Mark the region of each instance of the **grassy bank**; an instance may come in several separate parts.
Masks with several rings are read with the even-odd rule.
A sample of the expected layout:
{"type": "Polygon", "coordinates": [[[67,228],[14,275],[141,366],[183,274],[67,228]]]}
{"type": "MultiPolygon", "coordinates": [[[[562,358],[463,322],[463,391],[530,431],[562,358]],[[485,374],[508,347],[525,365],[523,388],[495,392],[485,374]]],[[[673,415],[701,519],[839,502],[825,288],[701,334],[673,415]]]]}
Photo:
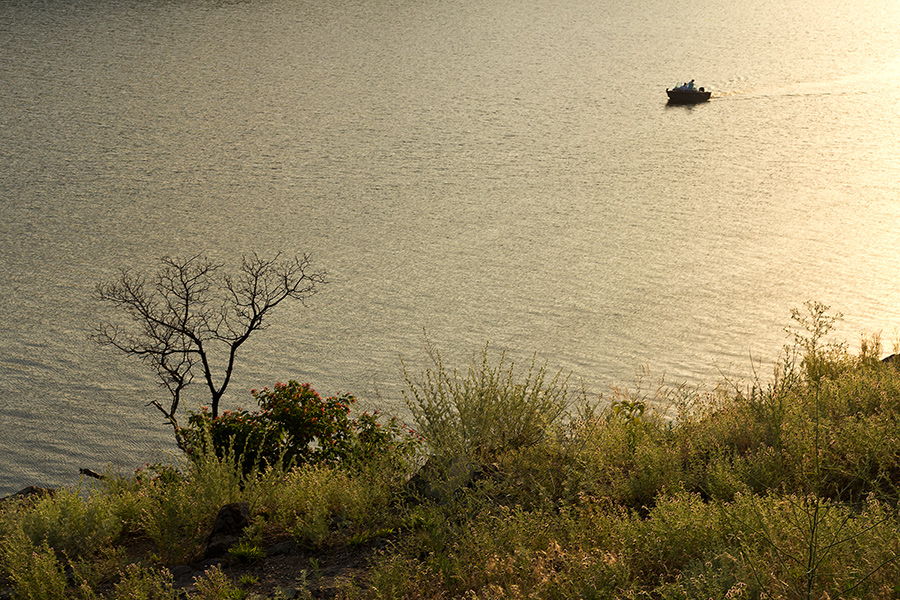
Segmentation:
{"type": "Polygon", "coordinates": [[[900,370],[881,361],[878,340],[870,341],[857,356],[826,339],[832,320],[820,305],[810,304],[806,313],[794,315],[794,338],[771,377],[744,385],[726,382],[715,392],[701,393],[676,386],[642,384],[599,399],[585,398],[541,367],[519,370],[488,353],[460,374],[444,367],[436,352],[432,370],[407,376],[407,402],[423,440],[416,457],[389,450],[348,467],[313,463],[289,470],[278,464],[245,473],[240,460],[207,451],[179,465],[157,467],[130,477],[109,477],[92,494],[60,489],[55,496],[4,504],[0,510],[0,585],[16,598],[178,598],[174,565],[198,563],[218,508],[240,500],[248,504],[252,522],[223,561],[193,579],[188,593],[196,598],[293,597],[467,599],[540,598],[900,598],[900,517],[900,370]],[[287,541],[293,557],[291,589],[273,584],[266,549],[287,541]],[[335,556],[354,562],[355,568],[323,587],[323,562],[335,556]]]}

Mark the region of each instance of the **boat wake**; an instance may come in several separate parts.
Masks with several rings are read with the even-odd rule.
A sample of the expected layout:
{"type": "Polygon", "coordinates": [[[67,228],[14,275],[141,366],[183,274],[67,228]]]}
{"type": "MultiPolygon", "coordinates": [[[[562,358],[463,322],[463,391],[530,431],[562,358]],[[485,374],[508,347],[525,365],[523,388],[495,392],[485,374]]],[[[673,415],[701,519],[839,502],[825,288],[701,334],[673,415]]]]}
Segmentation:
{"type": "Polygon", "coordinates": [[[713,93],[713,98],[736,100],[803,96],[856,96],[889,91],[899,92],[897,72],[891,71],[890,73],[882,72],[849,75],[827,80],[785,83],[778,85],[755,85],[751,82],[740,78],[727,82],[713,93]]]}

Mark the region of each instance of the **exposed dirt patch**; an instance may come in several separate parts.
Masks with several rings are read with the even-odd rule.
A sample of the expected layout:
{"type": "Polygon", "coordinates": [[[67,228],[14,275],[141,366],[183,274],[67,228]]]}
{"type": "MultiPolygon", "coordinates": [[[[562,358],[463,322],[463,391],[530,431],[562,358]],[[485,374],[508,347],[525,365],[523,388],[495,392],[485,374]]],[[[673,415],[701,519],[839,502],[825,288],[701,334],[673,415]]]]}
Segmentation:
{"type": "Polygon", "coordinates": [[[372,557],[378,550],[380,544],[373,543],[364,545],[312,550],[296,547],[287,553],[270,556],[250,564],[234,562],[222,568],[232,580],[238,582],[246,575],[257,578],[259,582],[248,589],[252,592],[266,596],[272,596],[280,589],[308,589],[315,598],[334,598],[339,589],[352,583],[355,587],[365,587],[367,583],[368,566],[372,557]]]}
{"type": "Polygon", "coordinates": [[[300,591],[298,597],[304,597],[301,590],[308,590],[314,598],[335,598],[340,589],[352,584],[356,588],[365,588],[368,584],[368,570],[373,556],[386,546],[387,542],[384,538],[376,538],[364,544],[346,545],[313,549],[301,546],[289,539],[268,539],[263,546],[267,549],[266,557],[251,561],[244,561],[229,557],[215,558],[191,565],[169,566],[173,574],[175,587],[190,592],[195,588],[195,578],[202,577],[206,570],[217,566],[236,584],[245,583],[241,587],[252,593],[265,597],[272,597],[280,590],[292,598],[293,589],[300,591]]]}

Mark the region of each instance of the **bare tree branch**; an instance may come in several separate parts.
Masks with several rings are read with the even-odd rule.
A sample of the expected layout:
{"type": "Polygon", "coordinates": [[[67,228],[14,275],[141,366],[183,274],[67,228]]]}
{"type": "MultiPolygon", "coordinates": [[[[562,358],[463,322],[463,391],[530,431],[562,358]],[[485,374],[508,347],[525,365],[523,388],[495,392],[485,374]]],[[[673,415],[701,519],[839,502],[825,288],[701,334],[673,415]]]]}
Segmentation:
{"type": "Polygon", "coordinates": [[[253,333],[268,328],[271,311],[287,299],[303,302],[317,291],[317,286],[326,282],[324,271],[311,271],[309,255],[297,255],[289,259],[279,253],[270,259],[254,254],[242,257],[240,268],[232,275],[224,272],[224,266],[201,255],[185,258],[163,257],[154,278],[124,270],[114,281],[97,285],[96,296],[99,301],[112,307],[116,318],[101,322],[92,338],[98,343],[139,359],[155,370],[160,383],[170,393],[168,407],[156,399],[148,403],[157,408],[177,432],[177,413],[183,390],[193,382],[196,368],[210,395],[212,416],[217,418],[219,402],[231,380],[238,350],[253,333]]]}

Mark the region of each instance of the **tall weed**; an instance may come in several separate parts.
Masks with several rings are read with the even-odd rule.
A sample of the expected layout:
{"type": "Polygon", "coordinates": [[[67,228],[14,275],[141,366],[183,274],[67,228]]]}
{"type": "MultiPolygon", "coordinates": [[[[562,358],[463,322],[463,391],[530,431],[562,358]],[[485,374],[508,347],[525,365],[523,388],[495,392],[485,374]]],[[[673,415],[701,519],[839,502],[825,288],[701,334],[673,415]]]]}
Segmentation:
{"type": "Polygon", "coordinates": [[[722,507],[722,518],[730,532],[730,536],[745,565],[746,578],[771,597],[803,599],[829,597],[892,597],[896,591],[890,582],[896,582],[898,550],[896,513],[872,499],[863,511],[858,512],[847,506],[807,495],[770,496],[766,497],[739,495],[732,504],[722,507]]]}
{"type": "Polygon", "coordinates": [[[172,575],[167,569],[135,564],[130,564],[125,567],[121,578],[114,588],[114,597],[118,599],[139,600],[174,600],[180,597],[178,592],[174,589],[172,575]]]}
{"type": "Polygon", "coordinates": [[[470,363],[465,374],[445,367],[437,350],[431,347],[427,351],[434,367],[426,369],[421,379],[414,378],[404,366],[407,388],[403,393],[406,404],[413,416],[419,432],[430,449],[429,465],[432,479],[450,481],[452,489],[466,482],[475,466],[493,463],[505,452],[521,450],[538,444],[549,436],[551,425],[564,414],[569,404],[567,381],[561,372],[549,377],[545,366],[536,366],[533,358],[530,368],[520,375],[512,363],[506,362],[503,352],[493,365],[487,344],[482,351],[480,362],[470,363]]]}
{"type": "Polygon", "coordinates": [[[16,598],[24,600],[58,600],[65,597],[67,582],[62,563],[53,548],[45,541],[35,544],[19,526],[13,531],[8,533],[0,542],[0,556],[4,570],[12,583],[16,598]]]}
{"type": "Polygon", "coordinates": [[[122,523],[115,511],[115,505],[103,494],[94,494],[88,498],[84,497],[78,489],[60,489],[55,495],[42,498],[34,506],[20,511],[18,517],[21,528],[35,546],[47,545],[60,555],[64,555],[71,559],[89,555],[114,541],[122,530],[122,523]]]}
{"type": "Polygon", "coordinates": [[[725,539],[716,508],[702,500],[698,494],[690,494],[681,492],[671,496],[661,496],[644,519],[634,512],[624,523],[623,536],[624,556],[634,573],[646,581],[673,579],[689,565],[697,561],[707,560],[723,551],[725,539]]]}
{"type": "Polygon", "coordinates": [[[149,482],[149,497],[142,516],[142,524],[149,537],[156,543],[161,561],[169,563],[188,562],[198,556],[217,512],[221,506],[242,499],[242,487],[245,482],[256,477],[255,471],[245,477],[241,461],[230,452],[220,459],[211,448],[194,454],[183,466],[184,475],[171,471],[149,482]]]}
{"type": "Polygon", "coordinates": [[[339,467],[322,466],[299,467],[277,478],[277,484],[268,486],[259,499],[260,509],[269,514],[269,525],[285,531],[290,531],[298,540],[315,545],[324,541],[328,536],[332,526],[364,526],[382,520],[389,520],[387,508],[390,502],[390,491],[381,486],[381,482],[360,477],[353,477],[339,467]]]}
{"type": "Polygon", "coordinates": [[[196,596],[197,600],[243,600],[247,594],[242,590],[231,582],[225,574],[217,567],[213,567],[206,571],[203,576],[195,578],[195,585],[197,592],[196,596]]]}

